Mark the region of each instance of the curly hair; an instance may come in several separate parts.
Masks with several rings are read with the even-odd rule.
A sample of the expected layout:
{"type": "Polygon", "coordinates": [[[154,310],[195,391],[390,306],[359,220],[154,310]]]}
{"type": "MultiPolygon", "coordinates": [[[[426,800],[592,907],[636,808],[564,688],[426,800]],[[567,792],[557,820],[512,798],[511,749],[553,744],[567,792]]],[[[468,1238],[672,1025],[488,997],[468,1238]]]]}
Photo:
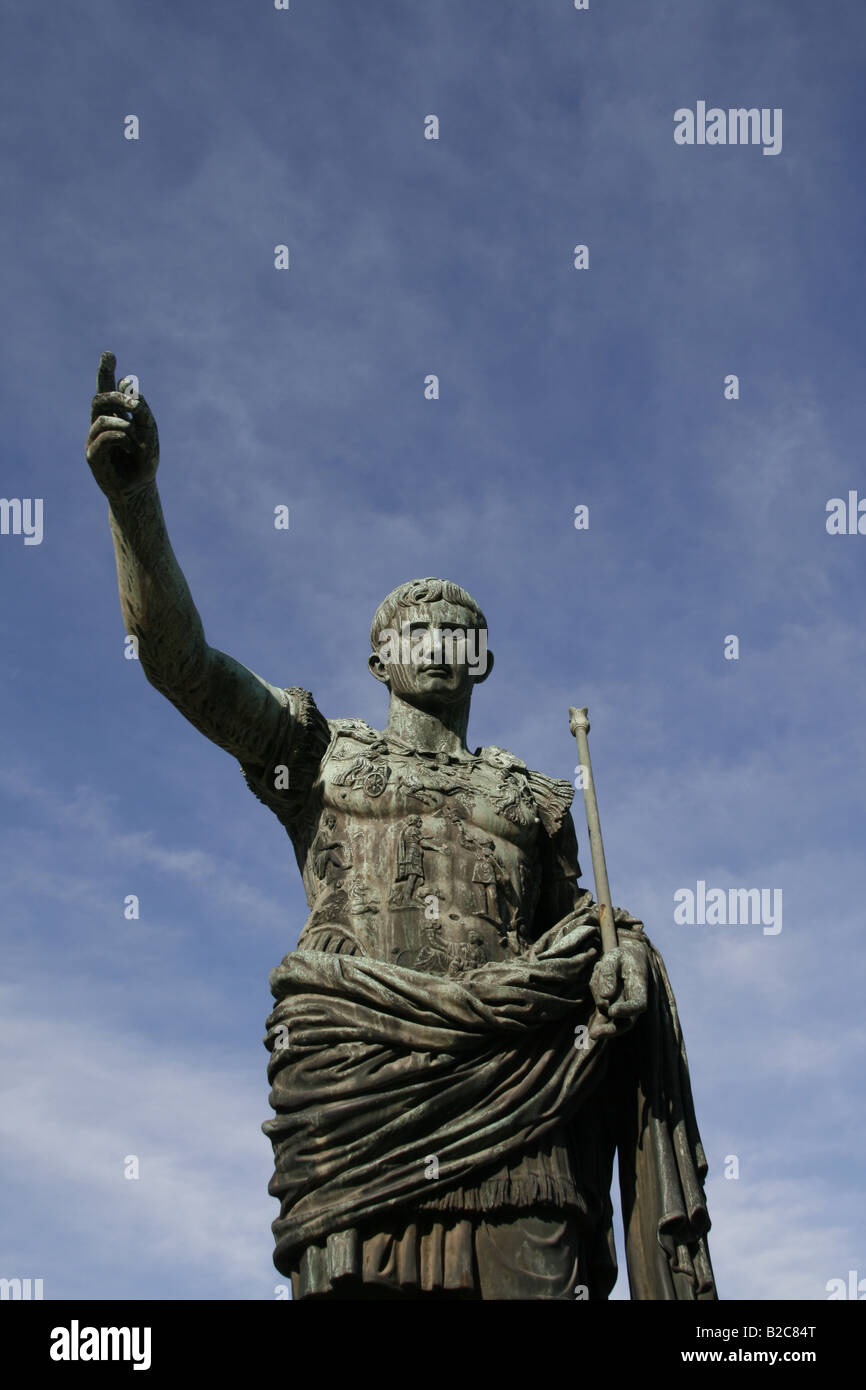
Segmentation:
{"type": "Polygon", "coordinates": [[[470,613],[473,619],[472,627],[487,629],[486,619],[478,604],[466,590],[453,582],[433,577],[407,581],[390,592],[376,610],[370,633],[371,644],[375,650],[381,631],[399,627],[400,610],[437,605],[453,611],[446,616],[457,622],[461,619],[458,610],[470,613]]]}

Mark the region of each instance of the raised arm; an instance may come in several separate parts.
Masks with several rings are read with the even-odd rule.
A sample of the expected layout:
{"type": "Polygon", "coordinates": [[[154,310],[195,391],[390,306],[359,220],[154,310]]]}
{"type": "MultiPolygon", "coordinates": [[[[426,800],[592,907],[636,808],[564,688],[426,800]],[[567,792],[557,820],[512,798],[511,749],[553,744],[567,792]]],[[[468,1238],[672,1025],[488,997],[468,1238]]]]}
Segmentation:
{"type": "Polygon", "coordinates": [[[109,500],[109,519],[114,542],[121,606],[127,633],[137,638],[139,659],[149,682],[175,704],[182,714],[210,739],[244,763],[264,764],[279,732],[284,697],[282,693],[229,656],[207,645],[202,623],[168,538],[155,479],[159,456],[156,423],[143,397],[126,393],[115,384],[115,357],[109,352],[101,356],[85,454],[96,481],[109,500]]]}

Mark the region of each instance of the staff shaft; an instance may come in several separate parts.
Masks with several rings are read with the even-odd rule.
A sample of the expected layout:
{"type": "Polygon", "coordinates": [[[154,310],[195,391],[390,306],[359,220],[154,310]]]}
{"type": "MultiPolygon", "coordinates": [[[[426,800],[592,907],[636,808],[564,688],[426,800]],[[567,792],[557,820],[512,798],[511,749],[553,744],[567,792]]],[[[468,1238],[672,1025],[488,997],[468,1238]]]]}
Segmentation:
{"type": "Polygon", "coordinates": [[[617,949],[618,945],[599,818],[597,801],[587,738],[590,727],[587,708],[569,707],[570,728],[576,739],[581,767],[584,773],[584,798],[599,915],[602,947],[605,952],[617,949]]]}

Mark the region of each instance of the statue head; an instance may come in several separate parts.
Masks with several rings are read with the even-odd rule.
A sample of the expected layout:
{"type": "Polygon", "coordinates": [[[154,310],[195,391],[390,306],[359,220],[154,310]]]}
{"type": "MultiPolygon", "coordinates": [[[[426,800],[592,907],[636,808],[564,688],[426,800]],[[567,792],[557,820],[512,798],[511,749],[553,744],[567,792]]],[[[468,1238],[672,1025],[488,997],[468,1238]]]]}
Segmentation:
{"type": "Polygon", "coordinates": [[[483,611],[467,591],[452,582],[430,577],[406,582],[387,595],[376,611],[371,629],[372,653],[368,661],[373,676],[409,703],[425,708],[468,702],[474,686],[490,674],[494,658],[487,648],[487,626],[483,611]]]}

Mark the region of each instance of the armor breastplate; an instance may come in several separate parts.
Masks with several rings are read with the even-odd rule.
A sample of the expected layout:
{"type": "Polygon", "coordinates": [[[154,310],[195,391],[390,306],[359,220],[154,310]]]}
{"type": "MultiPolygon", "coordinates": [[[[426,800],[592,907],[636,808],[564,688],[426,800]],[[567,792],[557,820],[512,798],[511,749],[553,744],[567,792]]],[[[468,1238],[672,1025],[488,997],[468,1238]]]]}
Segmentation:
{"type": "Polygon", "coordinates": [[[490,960],[504,960],[525,950],[539,889],[538,843],[540,819],[524,764],[502,750],[487,747],[478,753],[430,754],[378,734],[360,721],[347,721],[336,730],[312,790],[304,833],[305,852],[298,846],[311,913],[298,946],[316,950],[318,937],[338,926],[363,954],[412,968],[455,977],[490,960]]]}

